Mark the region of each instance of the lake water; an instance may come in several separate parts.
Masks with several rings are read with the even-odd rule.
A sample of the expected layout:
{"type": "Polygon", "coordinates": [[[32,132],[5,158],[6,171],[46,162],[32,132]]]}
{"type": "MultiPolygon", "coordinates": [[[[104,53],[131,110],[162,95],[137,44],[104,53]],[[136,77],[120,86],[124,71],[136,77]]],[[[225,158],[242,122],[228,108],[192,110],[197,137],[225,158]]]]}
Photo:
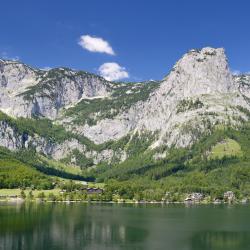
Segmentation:
{"type": "Polygon", "coordinates": [[[220,205],[199,205],[195,206],[175,205],[142,205],[96,204],[73,203],[71,204],[34,204],[27,204],[18,205],[0,204],[0,250],[30,250],[38,250],[42,249],[49,250],[63,249],[67,250],[70,249],[74,250],[83,249],[94,250],[98,249],[105,250],[109,249],[114,250],[127,249],[146,250],[148,249],[153,250],[162,249],[169,250],[246,250],[250,250],[250,206],[246,205],[236,205],[232,206],[220,205]]]}

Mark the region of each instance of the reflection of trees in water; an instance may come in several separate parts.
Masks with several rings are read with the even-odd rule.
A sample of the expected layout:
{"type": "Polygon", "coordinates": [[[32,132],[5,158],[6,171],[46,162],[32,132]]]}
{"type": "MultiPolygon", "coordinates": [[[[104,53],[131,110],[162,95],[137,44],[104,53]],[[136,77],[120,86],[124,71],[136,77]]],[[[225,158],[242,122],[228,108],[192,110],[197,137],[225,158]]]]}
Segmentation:
{"type": "Polygon", "coordinates": [[[74,250],[83,249],[93,250],[94,249],[116,249],[139,249],[163,249],[218,250],[241,250],[249,249],[250,239],[249,227],[246,218],[248,218],[249,211],[247,207],[240,207],[245,213],[241,216],[232,212],[237,210],[233,210],[223,209],[220,214],[217,210],[213,210],[201,208],[197,209],[189,208],[168,207],[163,209],[147,208],[140,207],[135,208],[124,205],[120,206],[116,205],[96,205],[79,203],[69,204],[39,204],[33,203],[20,206],[0,206],[0,250],[31,250],[41,250],[70,249],[74,250]],[[230,232],[226,229],[238,231],[236,232],[230,232]],[[218,231],[213,231],[216,227],[218,231]]]}
{"type": "Polygon", "coordinates": [[[26,249],[24,250],[35,249],[37,250],[42,249],[81,249],[88,246],[88,249],[96,249],[98,246],[105,250],[105,246],[114,249],[118,249],[120,245],[131,242],[135,243],[144,240],[147,234],[143,229],[131,227],[128,223],[128,214],[122,214],[119,208],[115,209],[110,207],[109,209],[100,207],[94,207],[90,205],[82,204],[35,204],[25,205],[17,209],[13,206],[0,210],[0,218],[3,216],[0,220],[0,250],[5,249],[26,249]]]}
{"type": "Polygon", "coordinates": [[[224,231],[214,232],[210,232],[204,231],[206,232],[200,232],[194,235],[192,239],[191,245],[192,245],[191,249],[196,250],[209,250],[213,249],[220,250],[240,250],[247,249],[250,245],[250,233],[248,232],[230,232],[224,231]]]}

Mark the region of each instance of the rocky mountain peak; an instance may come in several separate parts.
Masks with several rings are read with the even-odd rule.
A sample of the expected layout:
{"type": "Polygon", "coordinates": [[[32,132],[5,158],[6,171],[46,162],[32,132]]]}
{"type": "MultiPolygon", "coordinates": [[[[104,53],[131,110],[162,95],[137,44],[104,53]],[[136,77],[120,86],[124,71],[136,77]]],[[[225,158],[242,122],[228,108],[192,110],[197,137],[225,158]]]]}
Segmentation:
{"type": "Polygon", "coordinates": [[[28,87],[36,83],[36,70],[35,70],[28,66],[24,64],[17,61],[5,60],[1,59],[0,62],[0,87],[3,87],[7,89],[12,92],[13,91],[15,92],[20,90],[20,89],[28,87]]]}
{"type": "Polygon", "coordinates": [[[0,60],[0,109],[4,112],[10,115],[15,116],[30,117],[34,115],[46,117],[54,120],[58,115],[61,109],[70,105],[74,105],[83,98],[88,97],[105,97],[109,95],[111,84],[104,79],[98,76],[82,71],[75,71],[65,68],[57,68],[46,71],[33,68],[20,62],[7,60],[0,60]]]}
{"type": "Polygon", "coordinates": [[[235,89],[235,85],[231,74],[228,65],[227,59],[223,48],[219,48],[217,49],[209,47],[206,47],[200,50],[191,50],[187,53],[177,62],[168,76],[164,79],[163,83],[163,87],[178,93],[182,95],[184,98],[199,95],[206,94],[225,93],[233,91],[235,89]]]}

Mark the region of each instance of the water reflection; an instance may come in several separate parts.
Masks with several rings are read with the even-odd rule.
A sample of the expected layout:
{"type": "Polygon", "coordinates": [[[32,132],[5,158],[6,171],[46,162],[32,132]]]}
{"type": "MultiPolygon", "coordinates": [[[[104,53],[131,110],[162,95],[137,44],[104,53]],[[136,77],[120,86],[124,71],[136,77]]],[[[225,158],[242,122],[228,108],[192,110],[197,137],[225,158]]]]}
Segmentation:
{"type": "Polygon", "coordinates": [[[114,212],[111,206],[100,206],[96,207],[91,205],[81,204],[65,205],[67,204],[31,204],[18,207],[6,206],[0,210],[0,249],[82,249],[86,247],[86,249],[102,249],[97,246],[103,249],[107,246],[111,249],[117,249],[116,244],[120,245],[130,241],[143,241],[147,234],[145,230],[127,225],[129,218],[120,214],[119,209],[114,212]]]}
{"type": "Polygon", "coordinates": [[[192,249],[195,250],[201,250],[199,249],[208,250],[212,249],[223,250],[229,250],[246,249],[250,249],[250,233],[248,232],[202,232],[195,235],[194,236],[192,240],[192,249]]]}
{"type": "Polygon", "coordinates": [[[208,206],[195,206],[187,207],[179,205],[159,206],[143,206],[115,205],[71,204],[37,204],[33,203],[14,206],[6,205],[0,205],[0,250],[10,249],[15,250],[65,249],[66,250],[71,249],[75,250],[82,249],[100,249],[104,250],[108,249],[112,250],[127,249],[131,250],[136,249],[152,249],[189,250],[225,249],[229,250],[234,249],[241,250],[250,249],[250,229],[247,220],[250,214],[250,207],[232,207],[218,206],[214,207],[208,206]]]}

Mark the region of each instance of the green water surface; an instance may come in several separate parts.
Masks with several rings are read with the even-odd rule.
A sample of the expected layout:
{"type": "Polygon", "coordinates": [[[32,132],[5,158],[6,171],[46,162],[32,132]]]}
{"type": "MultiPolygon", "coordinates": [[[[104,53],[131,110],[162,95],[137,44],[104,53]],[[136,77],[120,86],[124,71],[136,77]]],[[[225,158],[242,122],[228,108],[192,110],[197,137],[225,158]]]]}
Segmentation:
{"type": "Polygon", "coordinates": [[[86,204],[82,203],[62,204],[36,204],[36,203],[17,205],[2,203],[0,206],[0,250],[14,250],[18,249],[27,250],[41,250],[39,249],[51,250],[62,249],[67,250],[71,249],[74,250],[83,249],[94,250],[98,249],[105,250],[109,249],[116,250],[124,249],[133,250],[148,250],[166,249],[173,250],[250,250],[250,206],[246,205],[198,205],[194,206],[176,205],[130,205],[108,204],[86,204]]]}

